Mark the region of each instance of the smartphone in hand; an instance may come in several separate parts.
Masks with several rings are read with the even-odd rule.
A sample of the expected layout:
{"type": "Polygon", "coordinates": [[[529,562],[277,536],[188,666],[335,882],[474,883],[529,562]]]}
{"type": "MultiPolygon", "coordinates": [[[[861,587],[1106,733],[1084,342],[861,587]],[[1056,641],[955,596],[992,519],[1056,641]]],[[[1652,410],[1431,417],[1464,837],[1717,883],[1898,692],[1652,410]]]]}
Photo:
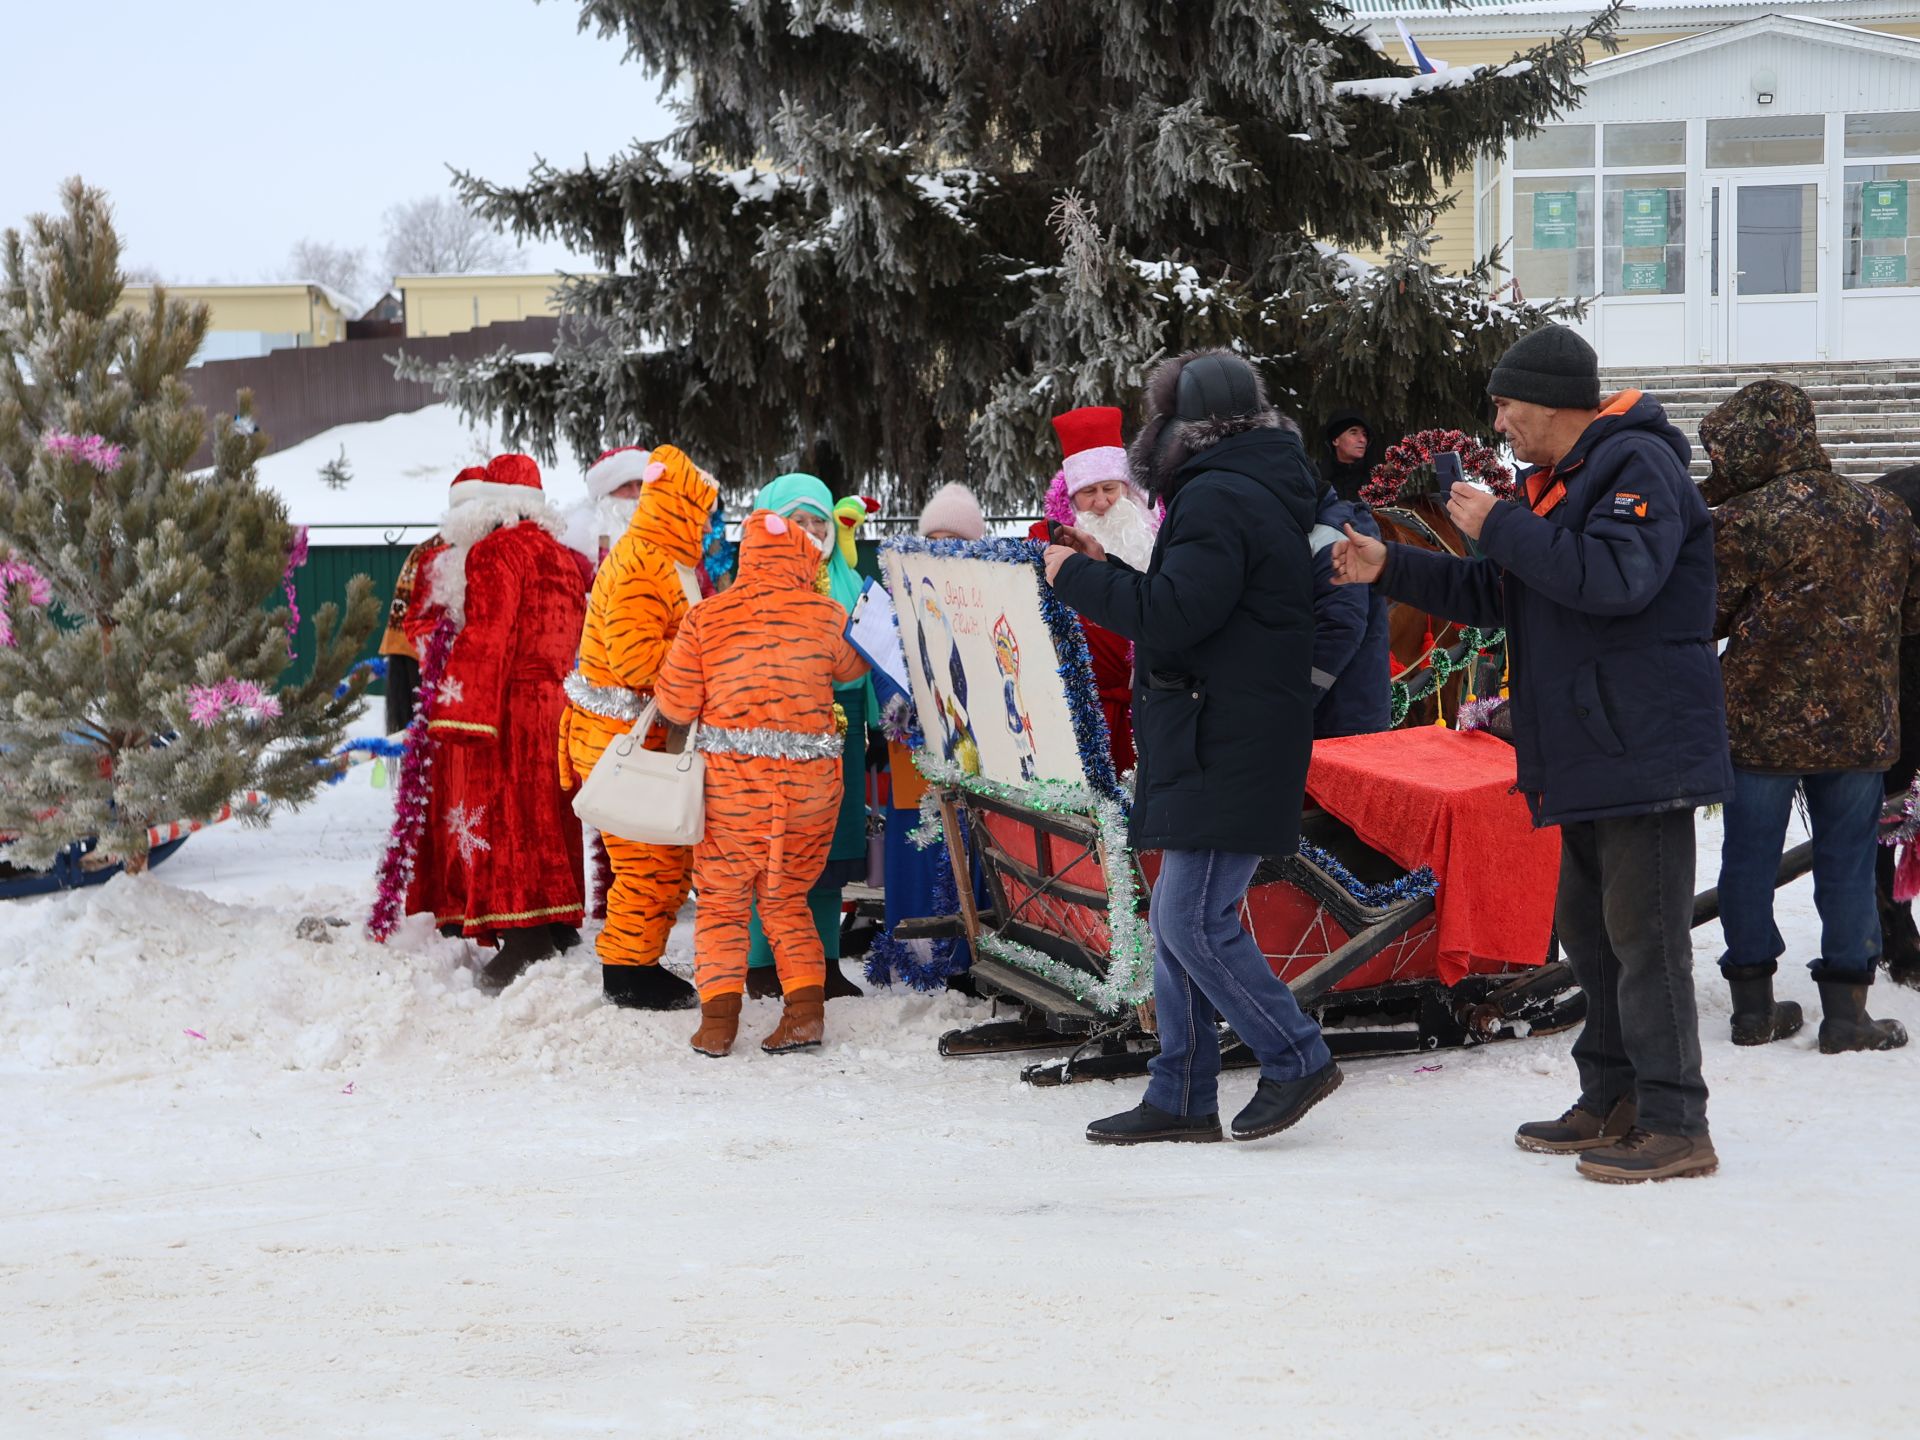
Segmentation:
{"type": "Polygon", "coordinates": [[[1436,477],[1436,493],[1443,506],[1449,499],[1453,485],[1466,483],[1461,456],[1454,451],[1441,451],[1434,455],[1433,460],[1436,477]]]}

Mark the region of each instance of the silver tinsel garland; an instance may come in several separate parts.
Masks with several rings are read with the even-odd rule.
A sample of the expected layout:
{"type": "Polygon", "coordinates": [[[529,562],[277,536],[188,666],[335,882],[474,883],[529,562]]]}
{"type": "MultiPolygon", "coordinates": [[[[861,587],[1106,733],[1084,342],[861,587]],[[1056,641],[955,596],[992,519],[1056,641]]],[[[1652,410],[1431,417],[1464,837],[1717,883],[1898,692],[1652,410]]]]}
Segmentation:
{"type": "Polygon", "coordinates": [[[637,721],[650,699],[646,694],[624,687],[596,685],[586,679],[583,673],[575,670],[563,680],[563,689],[568,699],[581,710],[610,719],[631,723],[637,721]]]}
{"type": "Polygon", "coordinates": [[[695,742],[696,748],[705,753],[742,755],[787,760],[841,759],[845,743],[839,734],[790,731],[766,727],[746,728],[726,728],[701,726],[695,742]]]}

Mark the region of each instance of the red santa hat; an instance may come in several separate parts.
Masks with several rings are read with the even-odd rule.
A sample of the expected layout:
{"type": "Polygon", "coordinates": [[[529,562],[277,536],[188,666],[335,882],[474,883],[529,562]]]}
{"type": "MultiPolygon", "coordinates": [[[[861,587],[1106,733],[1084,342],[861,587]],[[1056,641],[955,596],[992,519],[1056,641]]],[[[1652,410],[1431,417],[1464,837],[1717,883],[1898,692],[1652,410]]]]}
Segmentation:
{"type": "Polygon", "coordinates": [[[525,454],[509,453],[493,457],[484,469],[470,468],[460,473],[450,490],[450,500],[455,505],[464,505],[476,500],[503,501],[511,508],[523,508],[527,514],[546,506],[538,464],[525,454]]]}
{"type": "Polygon", "coordinates": [[[1053,418],[1052,423],[1061,442],[1064,454],[1063,471],[1068,497],[1089,486],[1110,481],[1128,482],[1129,478],[1126,453],[1122,438],[1122,412],[1118,407],[1094,406],[1079,408],[1053,418]]]}
{"type": "Polygon", "coordinates": [[[590,500],[597,502],[627,483],[645,482],[652,452],[646,447],[628,446],[606,451],[587,471],[584,478],[590,500]]]}

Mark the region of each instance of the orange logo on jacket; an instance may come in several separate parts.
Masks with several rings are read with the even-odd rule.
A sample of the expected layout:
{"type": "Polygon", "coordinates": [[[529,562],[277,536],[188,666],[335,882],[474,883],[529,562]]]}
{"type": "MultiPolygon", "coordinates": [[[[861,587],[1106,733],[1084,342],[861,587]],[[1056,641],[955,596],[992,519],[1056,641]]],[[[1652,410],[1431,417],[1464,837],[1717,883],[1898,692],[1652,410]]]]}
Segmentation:
{"type": "Polygon", "coordinates": [[[1613,496],[1612,511],[1615,517],[1641,519],[1647,518],[1649,511],[1649,502],[1636,492],[1618,491],[1613,496]]]}

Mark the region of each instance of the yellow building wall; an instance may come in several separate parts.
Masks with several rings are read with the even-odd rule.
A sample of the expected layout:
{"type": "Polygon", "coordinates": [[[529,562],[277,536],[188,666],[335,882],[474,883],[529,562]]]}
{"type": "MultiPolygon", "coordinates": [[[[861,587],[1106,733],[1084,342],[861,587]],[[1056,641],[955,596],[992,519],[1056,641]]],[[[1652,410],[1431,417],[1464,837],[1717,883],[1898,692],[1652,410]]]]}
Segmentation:
{"type": "MultiPolygon", "coordinates": [[[[319,293],[305,286],[170,285],[163,287],[171,300],[205,303],[210,313],[209,330],[300,335],[305,345],[322,346],[344,339],[346,317],[319,293]]],[[[153,286],[128,285],[123,292],[122,308],[146,309],[150,303],[153,286]]]]}
{"type": "MultiPolygon", "coordinates": [[[[1437,217],[1431,261],[1448,272],[1465,273],[1477,260],[1474,243],[1474,197],[1472,173],[1455,177],[1448,191],[1453,203],[1437,217]]],[[[1520,52],[1546,40],[1548,36],[1466,40],[1422,39],[1415,33],[1425,53],[1452,66],[1502,63],[1520,52]]],[[[1698,33],[1697,30],[1621,35],[1618,53],[1624,54],[1698,33]]],[[[1908,36],[1920,36],[1920,23],[1906,22],[1863,25],[1858,28],[1908,36]]],[[[1386,42],[1389,56],[1405,64],[1406,56],[1396,37],[1386,42]]],[[[1589,61],[1605,58],[1605,52],[1596,47],[1588,56],[1589,61]]]]}
{"type": "Polygon", "coordinates": [[[558,314],[558,274],[497,276],[403,276],[395,279],[405,304],[406,334],[410,337],[430,337],[452,335],[497,322],[558,314]]]}

